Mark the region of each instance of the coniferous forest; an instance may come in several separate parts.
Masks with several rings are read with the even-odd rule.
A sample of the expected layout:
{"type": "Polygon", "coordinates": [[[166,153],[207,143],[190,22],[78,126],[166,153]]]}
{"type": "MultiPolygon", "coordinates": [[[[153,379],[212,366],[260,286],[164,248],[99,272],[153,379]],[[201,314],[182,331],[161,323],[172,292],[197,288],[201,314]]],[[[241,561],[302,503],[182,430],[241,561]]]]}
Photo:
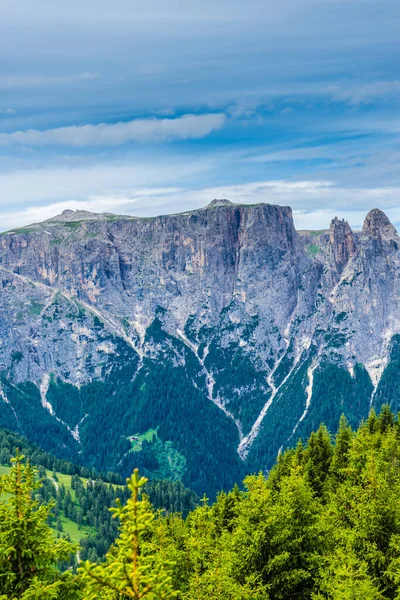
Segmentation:
{"type": "MultiPolygon", "coordinates": [[[[94,478],[89,473],[73,472],[67,487],[65,475],[31,463],[39,460],[40,451],[27,445],[24,454],[16,449],[9,468],[3,466],[0,487],[0,599],[110,599],[130,598],[200,600],[360,599],[369,600],[400,599],[400,422],[385,405],[378,416],[373,411],[355,432],[342,416],[337,433],[332,436],[323,424],[307,440],[281,455],[269,473],[252,475],[228,492],[221,492],[214,503],[203,497],[200,501],[187,490],[160,482],[151,484],[135,470],[125,486],[94,478]],[[67,530],[69,522],[75,522],[82,533],[81,543],[74,541],[67,530]]],[[[2,458],[14,447],[15,435],[2,431],[2,458]]],[[[44,452],[41,462],[50,460],[44,452]]]]}

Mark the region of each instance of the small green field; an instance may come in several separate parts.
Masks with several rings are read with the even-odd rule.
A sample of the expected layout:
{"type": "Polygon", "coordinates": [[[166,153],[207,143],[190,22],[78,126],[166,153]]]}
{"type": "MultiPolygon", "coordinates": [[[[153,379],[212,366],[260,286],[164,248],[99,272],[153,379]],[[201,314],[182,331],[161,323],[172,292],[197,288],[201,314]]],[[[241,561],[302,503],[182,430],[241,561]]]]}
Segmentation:
{"type": "Polygon", "coordinates": [[[137,434],[129,436],[128,438],[132,445],[132,452],[140,452],[142,448],[143,441],[153,442],[152,441],[159,436],[157,436],[157,429],[150,429],[142,434],[137,434]]]}
{"type": "MultiPolygon", "coordinates": [[[[56,475],[57,479],[56,481],[59,485],[63,484],[64,485],[66,489],[71,489],[71,475],[64,474],[57,472],[56,475]]],[[[46,473],[49,478],[52,479],[52,472],[47,470],[46,469],[46,473]]],[[[85,483],[87,483],[87,480],[80,479],[85,483]]]]}
{"type": "MultiPolygon", "coordinates": [[[[57,485],[64,485],[65,489],[70,491],[72,499],[75,501],[76,497],[75,496],[75,490],[71,489],[71,475],[64,474],[57,472],[56,474],[57,480],[53,480],[53,472],[46,470],[47,477],[55,484],[57,489],[57,485]]],[[[88,479],[80,477],[80,479],[85,487],[87,485],[88,479]]]]}
{"type": "Polygon", "coordinates": [[[79,527],[77,523],[63,516],[60,517],[63,533],[68,535],[73,543],[77,542],[81,539],[90,534],[95,534],[96,532],[95,528],[87,526],[83,526],[79,527]]]}
{"type": "MultiPolygon", "coordinates": [[[[56,488],[60,485],[64,485],[65,489],[70,491],[72,497],[75,501],[75,491],[71,489],[71,475],[64,474],[62,473],[56,472],[56,481],[53,477],[53,471],[46,470],[47,477],[52,481],[56,488]]],[[[4,465],[0,465],[0,475],[7,474],[10,472],[10,467],[4,465]]],[[[88,481],[86,478],[80,478],[83,484],[86,486],[88,481]]]]}
{"type": "Polygon", "coordinates": [[[30,309],[29,311],[30,315],[36,316],[40,314],[44,307],[44,305],[40,303],[33,301],[32,300],[30,309]]]}
{"type": "MultiPolygon", "coordinates": [[[[79,527],[77,523],[61,514],[60,519],[62,524],[63,532],[69,536],[72,542],[79,542],[79,540],[88,535],[97,533],[94,527],[84,526],[79,527]]],[[[47,477],[54,483],[57,485],[64,485],[65,489],[70,491],[72,499],[75,500],[75,490],[71,490],[71,475],[56,472],[57,481],[53,480],[53,472],[46,470],[47,477]]],[[[4,465],[0,465],[0,475],[8,474],[10,470],[10,467],[4,465]]],[[[84,478],[80,478],[84,485],[87,485],[88,480],[84,478]]],[[[8,495],[4,495],[2,499],[7,499],[8,495]]]]}
{"type": "MultiPolygon", "coordinates": [[[[71,490],[71,475],[61,473],[57,472],[56,473],[57,480],[54,482],[53,477],[53,471],[46,470],[47,477],[56,484],[65,486],[66,490],[70,490],[73,495],[74,491],[75,490],[71,490]]],[[[4,465],[0,465],[0,475],[8,474],[10,470],[10,467],[4,465]]],[[[87,485],[88,479],[80,477],[80,479],[84,485],[87,485]]]]}

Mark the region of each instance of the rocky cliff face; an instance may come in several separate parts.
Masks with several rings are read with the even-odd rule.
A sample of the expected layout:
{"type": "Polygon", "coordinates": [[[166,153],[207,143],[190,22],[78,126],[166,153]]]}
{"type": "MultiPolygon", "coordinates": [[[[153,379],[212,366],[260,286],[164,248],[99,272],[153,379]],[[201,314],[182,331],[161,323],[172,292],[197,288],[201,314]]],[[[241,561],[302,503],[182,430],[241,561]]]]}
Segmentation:
{"type": "Polygon", "coordinates": [[[354,235],[348,223],[344,220],[340,220],[336,217],[331,221],[330,232],[330,246],[332,254],[332,268],[340,275],[350,259],[355,253],[356,247],[354,235]]]}
{"type": "MultiPolygon", "coordinates": [[[[393,350],[394,337],[400,330],[400,237],[385,215],[376,208],[367,215],[362,232],[353,234],[347,222],[333,219],[329,232],[295,232],[290,208],[267,205],[235,205],[226,200],[214,200],[208,207],[188,213],[144,219],[68,211],[48,221],[0,235],[0,365],[2,370],[0,424],[18,428],[46,446],[70,456],[80,455],[101,468],[118,468],[131,458],[129,436],[155,429],[164,453],[177,452],[185,464],[180,475],[201,492],[202,480],[193,483],[195,465],[207,455],[218,457],[218,443],[222,443],[228,464],[226,486],[244,464],[246,469],[268,467],[280,449],[324,420],[333,427],[343,409],[354,423],[366,415],[393,350]],[[192,411],[201,413],[205,425],[196,433],[198,445],[194,451],[192,415],[181,416],[196,396],[192,411]],[[180,397],[173,406],[169,386],[182,386],[180,397]],[[177,403],[182,403],[175,427],[168,423],[177,403]]],[[[145,451],[133,453],[136,460],[143,459],[145,451]]]]}

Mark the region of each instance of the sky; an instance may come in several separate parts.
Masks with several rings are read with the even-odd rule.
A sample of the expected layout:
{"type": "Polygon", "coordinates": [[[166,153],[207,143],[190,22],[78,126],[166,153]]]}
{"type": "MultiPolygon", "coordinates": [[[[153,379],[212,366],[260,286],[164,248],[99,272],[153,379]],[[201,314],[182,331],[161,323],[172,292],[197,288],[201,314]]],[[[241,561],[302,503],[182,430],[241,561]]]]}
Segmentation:
{"type": "Polygon", "coordinates": [[[346,218],[354,228],[360,228],[367,212],[375,206],[384,210],[395,225],[400,226],[400,2],[396,0],[148,0],[70,0],[66,2],[19,0],[0,0],[0,231],[43,220],[70,208],[144,216],[179,212],[204,206],[217,197],[243,203],[263,202],[292,206],[296,226],[301,229],[325,229],[333,217],[346,218]]]}

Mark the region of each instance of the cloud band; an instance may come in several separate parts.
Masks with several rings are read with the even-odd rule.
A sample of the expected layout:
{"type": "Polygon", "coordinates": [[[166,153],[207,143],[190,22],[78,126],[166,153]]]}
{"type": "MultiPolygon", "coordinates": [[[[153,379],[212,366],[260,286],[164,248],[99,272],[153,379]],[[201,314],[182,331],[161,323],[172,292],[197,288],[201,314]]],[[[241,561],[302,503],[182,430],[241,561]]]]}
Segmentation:
{"type": "Polygon", "coordinates": [[[199,115],[187,114],[175,119],[163,118],[156,118],[140,119],[112,124],[103,123],[95,125],[90,124],[77,126],[72,126],[50,129],[42,131],[33,129],[0,134],[0,145],[6,146],[11,145],[38,146],[69,146],[74,147],[97,146],[115,146],[135,142],[159,142],[171,140],[200,139],[219,129],[224,125],[226,118],[225,114],[207,114],[199,115]]]}

